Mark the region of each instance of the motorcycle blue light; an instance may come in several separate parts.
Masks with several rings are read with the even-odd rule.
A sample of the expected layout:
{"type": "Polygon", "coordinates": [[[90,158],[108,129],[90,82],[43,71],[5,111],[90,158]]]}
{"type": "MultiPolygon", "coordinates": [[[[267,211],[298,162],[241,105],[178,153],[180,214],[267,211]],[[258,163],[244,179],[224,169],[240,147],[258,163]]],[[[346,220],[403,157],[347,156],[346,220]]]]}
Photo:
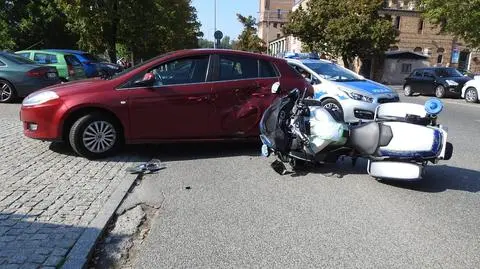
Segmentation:
{"type": "Polygon", "coordinates": [[[443,107],[443,103],[437,98],[431,98],[425,102],[425,106],[424,106],[427,113],[431,115],[436,115],[440,113],[442,111],[443,107]]]}

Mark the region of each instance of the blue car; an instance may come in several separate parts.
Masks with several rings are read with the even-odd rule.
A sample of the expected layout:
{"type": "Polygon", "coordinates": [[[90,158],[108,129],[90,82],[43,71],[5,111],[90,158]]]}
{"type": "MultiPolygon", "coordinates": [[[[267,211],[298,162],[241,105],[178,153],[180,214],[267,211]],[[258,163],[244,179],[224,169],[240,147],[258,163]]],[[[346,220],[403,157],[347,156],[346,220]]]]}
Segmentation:
{"type": "Polygon", "coordinates": [[[74,55],[82,64],[87,77],[95,77],[99,76],[106,75],[110,76],[114,74],[122,71],[123,69],[122,67],[116,64],[110,63],[95,56],[89,53],[82,51],[77,50],[59,49],[49,49],[49,51],[53,51],[67,53],[74,55]]]}

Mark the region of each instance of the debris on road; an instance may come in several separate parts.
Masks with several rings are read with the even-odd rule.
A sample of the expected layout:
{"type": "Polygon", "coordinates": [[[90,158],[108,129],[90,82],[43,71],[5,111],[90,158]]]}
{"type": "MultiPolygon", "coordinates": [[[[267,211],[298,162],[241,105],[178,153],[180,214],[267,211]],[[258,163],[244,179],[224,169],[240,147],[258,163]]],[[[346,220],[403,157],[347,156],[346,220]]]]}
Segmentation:
{"type": "Polygon", "coordinates": [[[152,159],[151,161],[132,167],[128,168],[127,171],[133,174],[144,174],[148,172],[149,173],[154,173],[158,171],[166,168],[166,165],[159,160],[157,159],[152,159]]]}

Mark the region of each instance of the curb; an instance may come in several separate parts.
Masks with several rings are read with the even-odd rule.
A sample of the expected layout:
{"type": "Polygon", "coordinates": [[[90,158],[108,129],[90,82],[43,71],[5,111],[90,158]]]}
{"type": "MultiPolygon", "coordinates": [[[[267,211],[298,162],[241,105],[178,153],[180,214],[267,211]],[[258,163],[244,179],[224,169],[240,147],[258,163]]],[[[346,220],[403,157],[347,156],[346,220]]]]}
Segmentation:
{"type": "Polygon", "coordinates": [[[98,240],[103,233],[106,226],[111,219],[132,186],[137,179],[139,175],[132,175],[125,177],[110,197],[102,209],[92,221],[76,242],[65,259],[65,261],[61,268],[64,269],[84,269],[88,266],[89,259],[98,240]]]}

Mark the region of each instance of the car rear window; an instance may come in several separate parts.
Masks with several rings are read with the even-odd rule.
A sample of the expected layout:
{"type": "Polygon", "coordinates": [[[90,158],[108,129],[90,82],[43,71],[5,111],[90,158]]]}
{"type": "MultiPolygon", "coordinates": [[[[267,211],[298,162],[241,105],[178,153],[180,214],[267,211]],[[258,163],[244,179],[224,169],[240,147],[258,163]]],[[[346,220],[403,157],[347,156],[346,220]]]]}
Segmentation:
{"type": "Polygon", "coordinates": [[[220,55],[220,65],[219,80],[233,80],[254,78],[258,78],[258,68],[257,59],[248,57],[242,57],[231,55],[220,55]]]}
{"type": "Polygon", "coordinates": [[[77,66],[81,66],[81,63],[80,62],[75,56],[71,55],[65,55],[64,57],[67,64],[68,65],[77,66]]]}
{"type": "Polygon", "coordinates": [[[5,53],[7,54],[2,54],[3,57],[9,61],[13,62],[17,64],[35,64],[35,62],[31,60],[21,56],[15,54],[5,53]]]}
{"type": "Polygon", "coordinates": [[[30,58],[30,54],[32,53],[28,52],[26,53],[18,53],[18,55],[20,55],[24,57],[29,59],[30,58]]]}
{"type": "Polygon", "coordinates": [[[278,75],[275,69],[271,63],[265,60],[259,60],[259,65],[260,77],[277,77],[278,75]]]}
{"type": "Polygon", "coordinates": [[[58,63],[58,60],[56,55],[43,53],[35,53],[34,57],[34,61],[41,64],[53,64],[58,63]]]}

